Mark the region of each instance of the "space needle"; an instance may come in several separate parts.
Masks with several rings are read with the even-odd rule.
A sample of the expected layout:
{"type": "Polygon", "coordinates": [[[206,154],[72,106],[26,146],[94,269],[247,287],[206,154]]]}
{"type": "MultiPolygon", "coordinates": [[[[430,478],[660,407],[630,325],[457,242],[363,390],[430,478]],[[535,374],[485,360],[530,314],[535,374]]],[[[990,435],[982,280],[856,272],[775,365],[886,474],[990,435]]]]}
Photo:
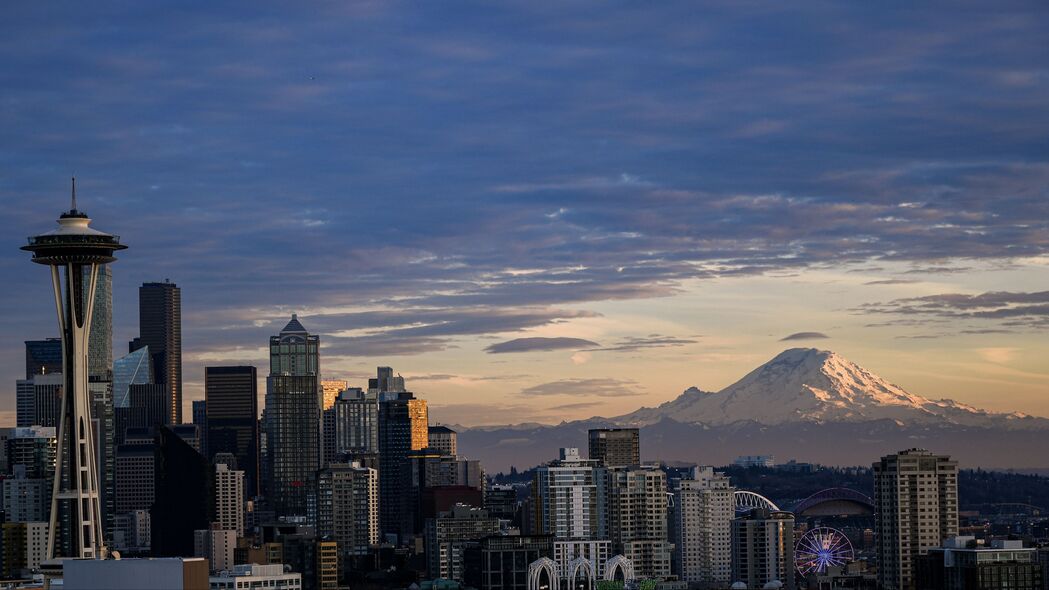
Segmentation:
{"type": "Polygon", "coordinates": [[[71,210],[61,214],[56,229],[30,238],[22,249],[33,253],[33,262],[50,266],[59,326],[62,337],[64,382],[58,431],[58,440],[46,559],[54,559],[60,501],[67,501],[72,554],[65,557],[105,559],[106,551],[102,530],[96,439],[92,432],[88,383],[88,343],[97,282],[101,265],[115,261],[114,252],[127,247],[119,243],[119,237],[90,228],[90,218],[77,208],[75,178],[73,178],[71,210]]]}

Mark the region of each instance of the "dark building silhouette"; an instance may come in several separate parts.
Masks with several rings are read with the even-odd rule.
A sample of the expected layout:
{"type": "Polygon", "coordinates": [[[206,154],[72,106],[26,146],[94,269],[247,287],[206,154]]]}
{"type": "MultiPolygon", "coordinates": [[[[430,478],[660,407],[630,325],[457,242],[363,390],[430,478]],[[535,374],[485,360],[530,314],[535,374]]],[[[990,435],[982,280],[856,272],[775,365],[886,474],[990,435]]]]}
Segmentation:
{"type": "Polygon", "coordinates": [[[182,364],[181,341],[181,297],[180,290],[174,283],[168,282],[143,283],[139,290],[139,307],[140,337],[132,342],[132,351],[142,345],[148,346],[150,350],[155,383],[166,385],[166,423],[178,424],[182,422],[182,364]]]}
{"type": "Polygon", "coordinates": [[[35,340],[25,341],[26,365],[26,379],[30,379],[35,375],[62,372],[62,343],[61,338],[49,338],[42,340],[35,340]]]}
{"type": "Polygon", "coordinates": [[[207,441],[206,403],[204,400],[194,400],[191,405],[192,411],[192,423],[197,426],[202,438],[201,446],[203,454],[210,459],[212,455],[208,450],[207,441]]]}
{"type": "Polygon", "coordinates": [[[198,452],[172,429],[165,426],[158,426],[156,430],[154,442],[155,472],[155,500],[150,510],[151,524],[151,548],[153,556],[162,557],[193,556],[194,551],[194,530],[208,529],[214,517],[213,486],[213,470],[206,458],[198,452]]]}
{"type": "Polygon", "coordinates": [[[410,452],[425,449],[428,445],[428,416],[426,400],[415,399],[411,392],[399,392],[394,399],[387,399],[379,403],[379,442],[380,528],[384,533],[396,535],[402,540],[410,536],[415,528],[415,510],[418,500],[412,497],[410,485],[412,478],[411,464],[408,458],[410,452]]]}
{"type": "Polygon", "coordinates": [[[636,428],[608,428],[606,429],[589,429],[589,459],[598,461],[606,467],[616,467],[640,465],[639,430],[636,428]]]}
{"type": "Polygon", "coordinates": [[[259,446],[257,384],[257,371],[255,366],[225,366],[221,367],[205,367],[205,415],[207,454],[210,460],[220,453],[229,453],[235,457],[239,469],[245,471],[245,498],[251,498],[259,493],[259,446]]]}
{"type": "Polygon", "coordinates": [[[295,314],[278,335],[270,338],[270,371],[267,380],[266,407],[265,411],[268,473],[271,480],[268,492],[271,504],[278,516],[305,516],[307,512],[309,482],[320,465],[321,439],[321,390],[319,380],[319,337],[308,333],[295,314]]]}

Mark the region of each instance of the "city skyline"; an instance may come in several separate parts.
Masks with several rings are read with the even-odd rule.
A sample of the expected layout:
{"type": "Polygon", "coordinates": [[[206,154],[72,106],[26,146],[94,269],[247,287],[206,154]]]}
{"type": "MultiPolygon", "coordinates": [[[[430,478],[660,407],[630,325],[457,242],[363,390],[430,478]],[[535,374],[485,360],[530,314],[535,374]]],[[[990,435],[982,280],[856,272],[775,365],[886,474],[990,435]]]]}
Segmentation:
{"type": "Polygon", "coordinates": [[[916,395],[953,399],[991,410],[1049,416],[1046,353],[1049,194],[1047,49],[1041,39],[1049,14],[1037,3],[1014,3],[985,11],[976,3],[948,14],[933,8],[801,7],[791,11],[741,5],[587,9],[554,18],[542,8],[510,5],[480,13],[461,3],[430,14],[392,5],[330,8],[328,15],[290,15],[268,6],[250,15],[182,12],[160,20],[146,7],[115,15],[117,26],[107,30],[72,7],[61,16],[20,5],[0,28],[10,59],[0,150],[7,165],[0,191],[11,213],[0,220],[7,241],[0,277],[19,288],[3,291],[5,342],[0,343],[0,374],[9,387],[0,411],[14,423],[16,379],[24,372],[24,341],[57,336],[44,278],[16,249],[66,205],[69,173],[78,173],[80,206],[133,247],[112,275],[114,359],[138,332],[136,291],[142,283],[170,280],[182,288],[184,411],[204,396],[204,365],[254,365],[266,373],[267,341],[295,313],[321,339],[324,375],[361,387],[376,365],[393,366],[430,405],[433,421],[471,425],[613,416],[673,399],[688,387],[720,390],[786,348],[807,345],[837,351],[916,395]],[[197,44],[181,47],[187,30],[197,44]]]}

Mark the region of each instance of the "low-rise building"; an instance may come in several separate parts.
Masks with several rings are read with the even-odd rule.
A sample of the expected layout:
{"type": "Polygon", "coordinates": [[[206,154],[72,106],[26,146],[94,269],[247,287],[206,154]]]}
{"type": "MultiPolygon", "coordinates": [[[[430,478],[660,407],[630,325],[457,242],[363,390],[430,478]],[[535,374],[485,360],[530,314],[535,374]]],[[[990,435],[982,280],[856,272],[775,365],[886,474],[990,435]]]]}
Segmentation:
{"type": "Polygon", "coordinates": [[[300,573],[286,571],[283,564],[260,565],[252,564],[236,565],[232,570],[226,570],[209,578],[209,584],[210,590],[271,590],[300,590],[302,586],[302,577],[300,573]]]}
{"type": "Polygon", "coordinates": [[[917,560],[916,577],[916,589],[921,590],[986,590],[1006,588],[1013,590],[1042,590],[1044,573],[1037,557],[1037,548],[1023,548],[1023,542],[1016,540],[994,540],[988,545],[978,543],[973,536],[956,536],[946,540],[941,548],[934,548],[917,560]]]}

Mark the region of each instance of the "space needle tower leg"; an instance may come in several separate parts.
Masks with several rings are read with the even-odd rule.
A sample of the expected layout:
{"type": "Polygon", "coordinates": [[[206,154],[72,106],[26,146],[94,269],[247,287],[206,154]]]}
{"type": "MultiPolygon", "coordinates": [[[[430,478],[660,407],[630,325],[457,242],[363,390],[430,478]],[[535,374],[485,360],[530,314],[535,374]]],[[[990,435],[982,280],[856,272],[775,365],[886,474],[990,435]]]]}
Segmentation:
{"type": "Polygon", "coordinates": [[[91,419],[88,385],[88,345],[96,285],[101,265],[114,261],[113,252],[125,248],[116,237],[90,228],[87,215],[77,210],[74,185],[72,208],[60,217],[58,229],[29,239],[29,244],[21,249],[33,252],[33,261],[50,266],[59,325],[62,337],[64,384],[57,436],[58,440],[47,546],[47,560],[55,559],[61,507],[66,507],[68,519],[66,526],[70,544],[69,557],[101,559],[107,556],[102,530],[101,505],[96,440],[91,419]]]}

